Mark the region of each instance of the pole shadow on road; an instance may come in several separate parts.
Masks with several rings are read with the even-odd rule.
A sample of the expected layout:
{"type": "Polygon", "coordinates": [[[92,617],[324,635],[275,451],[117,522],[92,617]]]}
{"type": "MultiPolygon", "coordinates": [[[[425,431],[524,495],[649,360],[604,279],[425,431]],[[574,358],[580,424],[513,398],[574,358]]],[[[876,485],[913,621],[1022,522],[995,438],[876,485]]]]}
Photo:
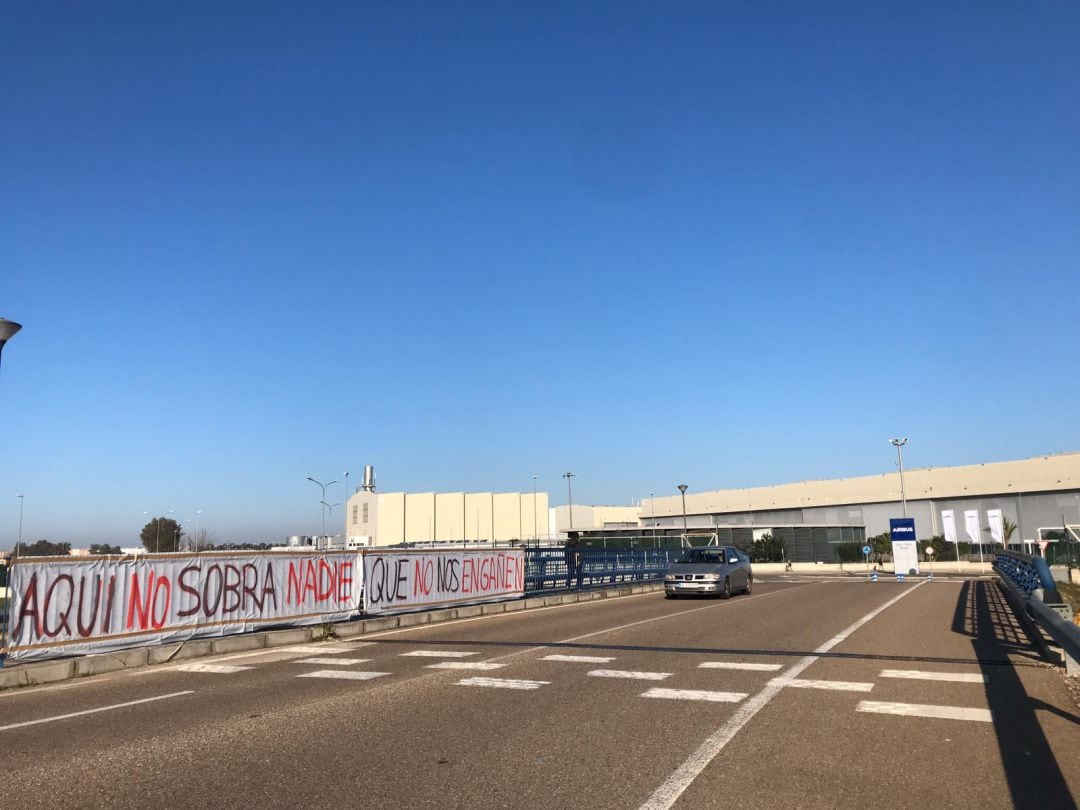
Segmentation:
{"type": "Polygon", "coordinates": [[[973,649],[986,677],[985,688],[1001,759],[1014,806],[1033,807],[1077,808],[1056,758],[1039,722],[1037,711],[1048,711],[1080,725],[1080,718],[1029,696],[1017,670],[1010,667],[988,665],[1017,654],[1042,658],[1034,641],[1012,611],[997,582],[968,580],[963,586],[955,609],[952,631],[971,638],[973,649]]]}

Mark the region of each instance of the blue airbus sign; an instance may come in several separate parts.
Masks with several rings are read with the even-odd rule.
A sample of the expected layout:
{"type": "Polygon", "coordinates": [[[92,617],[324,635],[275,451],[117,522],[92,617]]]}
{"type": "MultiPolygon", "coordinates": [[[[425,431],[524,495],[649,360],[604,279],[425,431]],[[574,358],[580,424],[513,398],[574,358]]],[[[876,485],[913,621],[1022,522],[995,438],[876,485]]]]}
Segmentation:
{"type": "Polygon", "coordinates": [[[915,522],[915,518],[895,518],[890,520],[890,532],[892,541],[916,540],[915,522]]]}

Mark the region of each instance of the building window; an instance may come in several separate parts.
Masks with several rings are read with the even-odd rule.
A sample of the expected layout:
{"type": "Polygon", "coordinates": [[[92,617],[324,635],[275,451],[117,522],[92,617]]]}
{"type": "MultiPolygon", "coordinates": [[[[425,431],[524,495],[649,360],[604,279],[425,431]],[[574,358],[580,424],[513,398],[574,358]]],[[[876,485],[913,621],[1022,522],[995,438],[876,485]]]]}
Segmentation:
{"type": "Polygon", "coordinates": [[[355,503],[352,507],[352,523],[356,525],[357,519],[357,511],[358,507],[355,503]]]}
{"type": "Polygon", "coordinates": [[[362,522],[366,524],[368,521],[368,505],[366,502],[363,506],[363,513],[362,522]]]}

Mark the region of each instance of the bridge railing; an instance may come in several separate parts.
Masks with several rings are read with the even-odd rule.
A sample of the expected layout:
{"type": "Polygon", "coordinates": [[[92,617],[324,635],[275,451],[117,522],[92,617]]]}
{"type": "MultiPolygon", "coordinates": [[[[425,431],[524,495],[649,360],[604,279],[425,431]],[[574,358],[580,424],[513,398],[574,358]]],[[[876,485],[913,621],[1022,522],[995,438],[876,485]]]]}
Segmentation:
{"type": "Polygon", "coordinates": [[[572,591],[623,583],[661,581],[670,564],[683,552],[679,549],[601,550],[553,547],[549,548],[526,548],[525,553],[525,593],[572,591]]]}
{"type": "Polygon", "coordinates": [[[1015,552],[1001,552],[995,556],[993,567],[1001,579],[1007,594],[1015,609],[1021,611],[1032,620],[1061,648],[1067,674],[1071,676],[1080,676],[1080,627],[1072,622],[1073,610],[1061,598],[1045,560],[1041,557],[1015,552]]]}

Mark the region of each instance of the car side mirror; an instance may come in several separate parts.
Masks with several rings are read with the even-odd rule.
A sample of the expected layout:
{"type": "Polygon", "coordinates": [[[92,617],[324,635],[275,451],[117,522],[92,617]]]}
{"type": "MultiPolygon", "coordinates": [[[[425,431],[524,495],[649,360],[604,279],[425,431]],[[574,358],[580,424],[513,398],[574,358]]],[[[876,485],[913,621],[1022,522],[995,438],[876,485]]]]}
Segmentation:
{"type": "Polygon", "coordinates": [[[732,557],[728,559],[728,563],[731,564],[737,564],[739,561],[737,557],[732,557]]]}

